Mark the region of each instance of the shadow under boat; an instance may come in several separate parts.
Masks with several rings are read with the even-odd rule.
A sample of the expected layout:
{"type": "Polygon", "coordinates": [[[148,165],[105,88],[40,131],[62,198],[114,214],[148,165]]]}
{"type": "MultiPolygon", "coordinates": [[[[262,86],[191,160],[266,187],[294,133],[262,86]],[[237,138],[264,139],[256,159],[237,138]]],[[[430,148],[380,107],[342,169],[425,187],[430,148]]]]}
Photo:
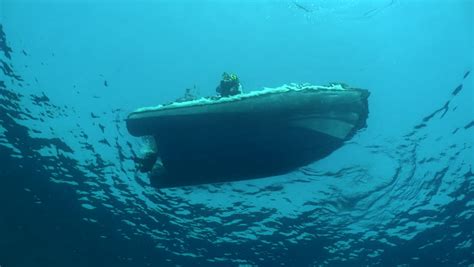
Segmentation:
{"type": "Polygon", "coordinates": [[[284,174],[325,157],[340,147],[358,131],[367,125],[369,91],[362,89],[347,88],[337,84],[327,86],[288,86],[218,99],[201,99],[193,101],[140,109],[130,114],[126,122],[129,132],[135,136],[153,136],[157,147],[156,151],[159,161],[150,173],[151,184],[158,188],[174,187],[252,179],[284,174]]]}

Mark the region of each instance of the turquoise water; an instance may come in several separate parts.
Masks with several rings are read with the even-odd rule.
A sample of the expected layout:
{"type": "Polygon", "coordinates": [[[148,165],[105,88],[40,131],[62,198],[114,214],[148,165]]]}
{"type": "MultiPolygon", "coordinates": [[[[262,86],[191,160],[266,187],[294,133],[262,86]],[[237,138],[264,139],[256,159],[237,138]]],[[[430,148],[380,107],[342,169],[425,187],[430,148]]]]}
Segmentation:
{"type": "Polygon", "coordinates": [[[474,208],[473,142],[474,116],[473,78],[474,52],[473,36],[474,2],[469,0],[440,1],[379,0],[375,1],[92,1],[2,0],[0,7],[0,266],[412,266],[469,266],[474,264],[473,242],[474,208]],[[185,88],[195,86],[202,96],[213,95],[223,71],[238,73],[245,92],[292,83],[326,84],[337,81],[370,90],[368,126],[330,156],[286,175],[250,181],[160,190],[151,187],[147,176],[136,171],[133,158],[140,153],[142,141],[127,134],[124,119],[135,108],[172,101],[182,96],[185,88]]]}

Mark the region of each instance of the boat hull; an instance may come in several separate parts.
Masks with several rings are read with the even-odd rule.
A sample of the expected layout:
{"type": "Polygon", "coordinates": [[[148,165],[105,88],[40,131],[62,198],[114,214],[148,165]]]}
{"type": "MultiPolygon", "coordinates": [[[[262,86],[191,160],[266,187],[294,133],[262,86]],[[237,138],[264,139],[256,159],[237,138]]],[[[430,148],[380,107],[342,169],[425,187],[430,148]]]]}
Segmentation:
{"type": "Polygon", "coordinates": [[[244,180],[283,174],[325,157],[338,148],[358,130],[365,127],[368,111],[367,103],[368,91],[360,89],[343,90],[293,91],[263,95],[219,103],[139,111],[130,115],[127,121],[129,132],[137,136],[151,135],[155,137],[162,166],[155,169],[151,176],[152,183],[157,187],[161,188],[244,180]]]}

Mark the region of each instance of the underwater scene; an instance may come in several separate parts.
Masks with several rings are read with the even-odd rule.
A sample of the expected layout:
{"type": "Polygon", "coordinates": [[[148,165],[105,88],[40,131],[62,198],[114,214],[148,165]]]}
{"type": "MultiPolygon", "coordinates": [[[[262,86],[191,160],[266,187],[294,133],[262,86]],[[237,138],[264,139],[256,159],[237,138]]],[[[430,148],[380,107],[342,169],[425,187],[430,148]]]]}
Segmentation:
{"type": "Polygon", "coordinates": [[[0,0],[0,267],[169,266],[474,266],[474,73],[474,0],[147,0],[0,0]]]}

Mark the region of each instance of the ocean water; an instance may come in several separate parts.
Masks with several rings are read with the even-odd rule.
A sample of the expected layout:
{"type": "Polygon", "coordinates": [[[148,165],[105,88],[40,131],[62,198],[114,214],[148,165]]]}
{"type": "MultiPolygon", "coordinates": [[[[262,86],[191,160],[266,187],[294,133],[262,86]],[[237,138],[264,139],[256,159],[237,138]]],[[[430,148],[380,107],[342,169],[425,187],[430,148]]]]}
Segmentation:
{"type": "Polygon", "coordinates": [[[72,266],[456,266],[474,266],[474,176],[473,172],[474,110],[473,84],[474,48],[474,2],[470,0],[391,0],[219,1],[37,0],[0,0],[0,267],[72,266]],[[124,119],[136,108],[168,102],[182,96],[185,88],[196,86],[201,95],[212,95],[223,71],[239,74],[245,92],[292,83],[328,84],[335,81],[370,90],[368,125],[341,148],[325,158],[285,175],[239,182],[157,190],[151,186],[147,176],[136,171],[133,158],[139,154],[143,141],[128,134],[124,119]]]}

